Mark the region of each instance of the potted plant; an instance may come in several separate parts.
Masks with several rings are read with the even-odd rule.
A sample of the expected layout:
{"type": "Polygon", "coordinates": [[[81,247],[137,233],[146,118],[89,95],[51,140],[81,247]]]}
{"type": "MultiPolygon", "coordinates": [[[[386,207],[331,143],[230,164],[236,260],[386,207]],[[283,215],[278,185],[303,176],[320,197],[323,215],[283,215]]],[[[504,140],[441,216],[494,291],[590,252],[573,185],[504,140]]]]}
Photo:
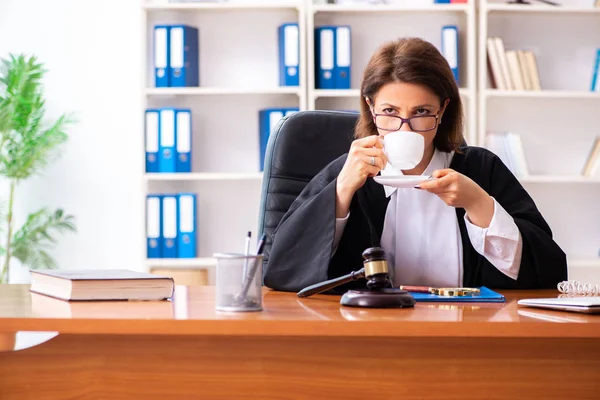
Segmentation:
{"type": "Polygon", "coordinates": [[[67,231],[75,232],[74,216],[65,214],[62,209],[52,210],[44,208],[29,214],[24,223],[17,227],[13,218],[13,207],[15,203],[15,191],[21,182],[38,173],[58,156],[57,148],[68,139],[65,129],[71,121],[67,115],[62,115],[52,122],[45,120],[45,101],[41,82],[45,72],[43,66],[34,56],[18,55],[11,55],[7,58],[0,60],[0,176],[8,186],[8,199],[0,210],[0,283],[8,283],[10,263],[12,259],[18,259],[22,265],[32,269],[43,268],[56,268],[56,263],[48,251],[56,242],[55,234],[67,231]]]}

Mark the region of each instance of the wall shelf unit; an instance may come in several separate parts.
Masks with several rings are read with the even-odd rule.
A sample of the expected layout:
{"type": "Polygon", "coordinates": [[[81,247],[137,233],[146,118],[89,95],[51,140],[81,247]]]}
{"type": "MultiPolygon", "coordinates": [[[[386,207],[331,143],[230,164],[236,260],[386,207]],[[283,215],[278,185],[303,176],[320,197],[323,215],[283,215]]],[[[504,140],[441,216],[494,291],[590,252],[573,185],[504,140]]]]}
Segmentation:
{"type": "MultiPolygon", "coordinates": [[[[513,133],[520,137],[529,174],[518,178],[532,197],[551,228],[555,239],[567,255],[570,271],[578,277],[583,267],[588,272],[595,268],[600,275],[600,177],[584,177],[582,171],[596,136],[600,136],[600,127],[592,121],[600,105],[600,93],[591,92],[590,87],[596,51],[600,46],[600,8],[593,8],[593,3],[586,0],[564,0],[561,6],[534,4],[522,5],[480,1],[478,16],[478,77],[478,145],[488,147],[487,133],[513,133]],[[530,51],[535,57],[541,90],[498,90],[492,80],[488,57],[488,38],[500,37],[505,51],[530,51]]],[[[509,68],[509,75],[514,75],[514,69],[509,68]]]]}
{"type": "Polygon", "coordinates": [[[142,94],[145,107],[186,107],[192,110],[193,142],[193,167],[191,173],[155,174],[142,173],[144,194],[174,191],[190,191],[198,193],[198,257],[193,259],[146,259],[147,267],[188,268],[214,268],[214,252],[242,251],[247,230],[256,233],[262,176],[258,166],[258,109],[270,107],[297,107],[301,110],[359,110],[361,74],[370,56],[383,42],[402,36],[421,36],[441,49],[441,28],[445,25],[457,25],[459,33],[459,84],[466,120],[467,143],[485,147],[487,132],[515,132],[521,136],[530,174],[518,178],[534,199],[551,227],[555,238],[567,254],[570,268],[587,273],[600,269],[600,177],[582,177],[581,171],[595,136],[600,136],[600,129],[593,119],[600,105],[600,94],[589,91],[595,49],[600,47],[600,8],[592,8],[589,0],[564,0],[564,5],[558,7],[540,4],[519,5],[479,0],[461,4],[375,4],[314,4],[313,0],[232,0],[227,3],[173,3],[157,0],[143,5],[144,25],[144,70],[142,94]],[[200,27],[200,87],[155,88],[152,82],[152,28],[154,24],[183,23],[200,27]],[[321,25],[349,25],[351,29],[351,89],[315,89],[315,52],[314,29],[321,25]],[[486,43],[490,36],[502,37],[506,49],[529,49],[536,55],[542,90],[498,90],[489,79],[486,43]],[[277,80],[277,26],[286,22],[298,22],[300,34],[300,86],[280,87],[277,80]]]}

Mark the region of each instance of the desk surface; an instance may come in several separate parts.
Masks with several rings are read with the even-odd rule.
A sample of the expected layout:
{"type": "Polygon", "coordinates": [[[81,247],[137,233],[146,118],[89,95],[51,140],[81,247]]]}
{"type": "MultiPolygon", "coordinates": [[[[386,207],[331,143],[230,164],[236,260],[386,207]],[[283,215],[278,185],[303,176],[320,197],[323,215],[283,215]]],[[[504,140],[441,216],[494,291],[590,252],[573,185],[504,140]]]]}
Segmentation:
{"type": "Polygon", "coordinates": [[[264,311],[243,313],[219,312],[214,310],[215,287],[195,287],[177,286],[172,301],[159,301],[67,302],[28,292],[29,285],[0,285],[0,331],[56,331],[61,333],[84,334],[190,335],[296,336],[387,337],[535,337],[600,338],[600,316],[519,307],[516,303],[518,299],[536,297],[557,297],[558,291],[501,291],[506,297],[506,303],[472,303],[468,304],[446,303],[417,303],[413,309],[369,309],[340,306],[339,296],[318,295],[303,299],[298,298],[296,294],[264,290],[264,311]]]}

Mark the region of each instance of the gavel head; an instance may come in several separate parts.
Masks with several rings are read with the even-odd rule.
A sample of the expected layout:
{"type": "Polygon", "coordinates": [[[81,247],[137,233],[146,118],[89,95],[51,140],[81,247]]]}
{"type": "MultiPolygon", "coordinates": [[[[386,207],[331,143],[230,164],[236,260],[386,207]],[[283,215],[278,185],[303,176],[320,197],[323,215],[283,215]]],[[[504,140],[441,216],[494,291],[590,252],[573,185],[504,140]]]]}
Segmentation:
{"type": "Polygon", "coordinates": [[[384,250],[379,247],[372,247],[365,250],[362,254],[365,273],[365,277],[367,280],[367,287],[371,290],[377,290],[387,288],[391,288],[392,286],[389,276],[389,269],[384,250]]]}

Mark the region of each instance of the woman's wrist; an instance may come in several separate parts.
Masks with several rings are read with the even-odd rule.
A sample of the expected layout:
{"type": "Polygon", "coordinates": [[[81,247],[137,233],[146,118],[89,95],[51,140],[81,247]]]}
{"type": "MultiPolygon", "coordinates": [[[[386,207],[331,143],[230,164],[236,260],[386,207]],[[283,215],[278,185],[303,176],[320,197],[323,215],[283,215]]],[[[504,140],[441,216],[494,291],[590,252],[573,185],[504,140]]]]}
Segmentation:
{"type": "Polygon", "coordinates": [[[494,212],[494,199],[490,196],[482,189],[480,195],[467,207],[465,207],[465,210],[471,223],[482,228],[486,228],[490,225],[494,212]]]}
{"type": "Polygon", "coordinates": [[[336,182],[336,218],[345,218],[349,211],[351,200],[354,194],[354,190],[344,183],[343,179],[338,179],[336,182]]]}

